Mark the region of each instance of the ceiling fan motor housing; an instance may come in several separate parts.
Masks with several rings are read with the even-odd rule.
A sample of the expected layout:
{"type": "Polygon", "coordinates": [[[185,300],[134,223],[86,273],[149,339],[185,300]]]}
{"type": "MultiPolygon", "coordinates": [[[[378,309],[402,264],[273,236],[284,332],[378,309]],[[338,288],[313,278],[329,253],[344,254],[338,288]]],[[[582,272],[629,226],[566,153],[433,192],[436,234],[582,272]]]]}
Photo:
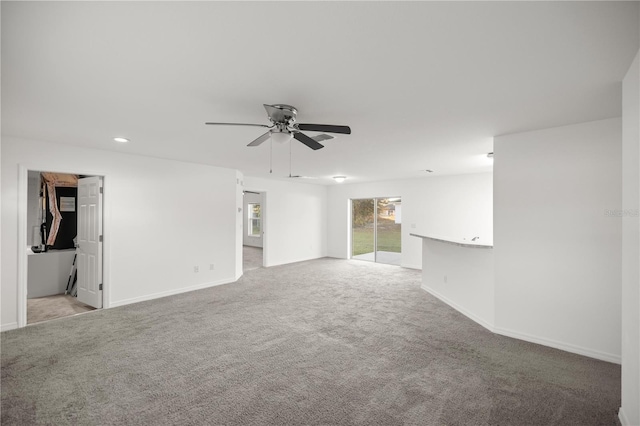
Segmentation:
{"type": "Polygon", "coordinates": [[[292,106],[284,104],[276,104],[270,106],[273,108],[268,108],[268,112],[269,118],[274,124],[279,125],[283,125],[285,128],[292,125],[296,121],[297,113],[297,109],[292,106]]]}

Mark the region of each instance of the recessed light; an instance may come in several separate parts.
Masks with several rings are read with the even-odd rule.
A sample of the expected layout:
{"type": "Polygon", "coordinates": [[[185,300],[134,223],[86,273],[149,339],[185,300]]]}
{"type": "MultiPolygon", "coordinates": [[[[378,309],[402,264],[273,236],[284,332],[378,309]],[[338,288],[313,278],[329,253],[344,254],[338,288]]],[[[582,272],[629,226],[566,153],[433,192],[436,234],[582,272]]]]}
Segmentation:
{"type": "Polygon", "coordinates": [[[124,138],[120,137],[116,137],[112,139],[116,142],[122,143],[126,143],[129,142],[129,139],[124,138]]]}
{"type": "Polygon", "coordinates": [[[337,183],[341,183],[345,181],[346,177],[347,176],[334,176],[333,178],[337,183]]]}
{"type": "Polygon", "coordinates": [[[428,169],[424,170],[429,173],[433,173],[433,170],[428,169]]]}

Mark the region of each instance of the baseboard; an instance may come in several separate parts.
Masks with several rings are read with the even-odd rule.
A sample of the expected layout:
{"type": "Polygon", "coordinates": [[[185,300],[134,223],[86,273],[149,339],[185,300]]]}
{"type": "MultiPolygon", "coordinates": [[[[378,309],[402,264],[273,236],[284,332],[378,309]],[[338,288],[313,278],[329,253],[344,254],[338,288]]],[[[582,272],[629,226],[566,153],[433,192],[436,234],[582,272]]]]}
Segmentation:
{"type": "Polygon", "coordinates": [[[424,285],[420,287],[427,292],[445,303],[458,311],[483,327],[492,332],[494,332],[494,326],[487,321],[470,312],[464,308],[458,305],[446,297],[442,295],[436,291],[424,285]]]}
{"type": "Polygon", "coordinates": [[[12,322],[14,323],[2,324],[0,327],[0,332],[2,332],[12,330],[18,328],[18,326],[17,322],[12,322]]]}
{"type": "Polygon", "coordinates": [[[594,350],[574,345],[515,331],[494,326],[487,321],[468,311],[434,290],[423,285],[421,288],[485,328],[494,333],[517,339],[558,349],[568,352],[577,354],[617,364],[621,364],[621,356],[594,350]]]}
{"type": "Polygon", "coordinates": [[[579,346],[557,341],[551,339],[535,336],[520,332],[499,327],[494,327],[494,333],[538,344],[589,357],[617,364],[621,364],[621,356],[586,348],[579,346]]]}
{"type": "Polygon", "coordinates": [[[193,286],[162,292],[146,295],[124,300],[112,302],[110,304],[110,308],[151,300],[174,295],[221,285],[231,283],[237,281],[230,279],[224,279],[216,281],[204,283],[193,286]]]}
{"type": "Polygon", "coordinates": [[[405,268],[418,270],[422,270],[422,265],[417,265],[405,264],[400,265],[405,268]]]}
{"type": "Polygon", "coordinates": [[[620,407],[618,417],[622,425],[623,426],[632,426],[627,416],[626,416],[622,407],[620,407]]]}
{"type": "Polygon", "coordinates": [[[265,261],[264,267],[266,268],[278,266],[289,265],[297,263],[306,262],[308,261],[321,259],[326,258],[331,256],[318,256],[320,257],[302,258],[304,259],[293,260],[289,260],[284,262],[272,263],[268,263],[265,261]]]}

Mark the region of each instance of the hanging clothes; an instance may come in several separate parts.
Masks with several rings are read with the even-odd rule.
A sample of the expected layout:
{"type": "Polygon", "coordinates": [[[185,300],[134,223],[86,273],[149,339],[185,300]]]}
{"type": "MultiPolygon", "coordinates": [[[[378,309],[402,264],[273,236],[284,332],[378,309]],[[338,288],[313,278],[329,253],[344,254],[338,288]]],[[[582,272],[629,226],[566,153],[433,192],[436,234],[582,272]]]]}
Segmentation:
{"type": "Polygon", "coordinates": [[[78,177],[77,175],[46,172],[42,172],[41,175],[43,180],[46,185],[49,210],[52,216],[52,219],[46,244],[50,246],[54,245],[59,231],[61,222],[63,218],[58,205],[58,198],[56,192],[56,187],[78,187],[78,177]]]}

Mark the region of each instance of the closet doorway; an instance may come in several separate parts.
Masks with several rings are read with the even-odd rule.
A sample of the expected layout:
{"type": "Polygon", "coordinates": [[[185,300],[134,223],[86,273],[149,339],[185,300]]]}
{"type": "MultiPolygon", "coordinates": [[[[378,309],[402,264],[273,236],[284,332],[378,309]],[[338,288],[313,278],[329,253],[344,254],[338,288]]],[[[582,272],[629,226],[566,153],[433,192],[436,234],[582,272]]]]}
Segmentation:
{"type": "Polygon", "coordinates": [[[52,172],[28,171],[26,193],[26,279],[22,281],[21,304],[24,314],[22,326],[83,313],[102,308],[103,301],[102,268],[102,228],[102,177],[52,172]]]}
{"type": "Polygon", "coordinates": [[[396,265],[401,265],[401,197],[386,197],[381,198],[351,199],[351,259],[396,265]]]}

